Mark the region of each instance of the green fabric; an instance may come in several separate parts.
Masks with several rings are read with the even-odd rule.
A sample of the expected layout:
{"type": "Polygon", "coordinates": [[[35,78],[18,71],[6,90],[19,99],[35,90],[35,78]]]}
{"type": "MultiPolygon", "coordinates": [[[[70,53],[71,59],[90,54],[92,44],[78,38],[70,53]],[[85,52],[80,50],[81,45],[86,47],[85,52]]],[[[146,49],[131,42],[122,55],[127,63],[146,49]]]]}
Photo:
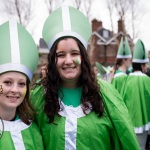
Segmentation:
{"type": "Polygon", "coordinates": [[[117,70],[116,69],[115,74],[123,72],[124,71],[118,70],[117,70]]]}
{"type": "MultiPolygon", "coordinates": [[[[102,94],[104,101],[105,110],[104,115],[100,118],[93,112],[83,117],[77,119],[77,129],[76,146],[76,150],[99,150],[97,149],[106,150],[140,150],[131,122],[130,118],[129,118],[127,109],[121,97],[112,85],[102,80],[98,80],[101,87],[102,94]]],[[[31,92],[31,101],[37,109],[38,113],[35,120],[42,133],[44,142],[45,150],[64,150],[65,142],[65,123],[66,117],[60,117],[55,116],[54,124],[49,124],[46,116],[43,111],[44,103],[44,91],[42,86],[39,86],[31,92]]]]}
{"type": "Polygon", "coordinates": [[[26,150],[28,149],[31,150],[44,150],[43,143],[42,139],[41,134],[36,124],[34,123],[33,122],[29,129],[26,129],[22,131],[23,142],[24,140],[26,150]]]}
{"type": "Polygon", "coordinates": [[[141,76],[129,75],[127,79],[126,78],[126,82],[124,85],[123,90],[121,93],[121,94],[123,97],[125,103],[127,107],[133,123],[134,127],[142,127],[150,122],[150,80],[148,76],[141,76]]]}
{"type": "MultiPolygon", "coordinates": [[[[23,140],[25,147],[26,150],[44,150],[43,145],[42,138],[39,130],[36,124],[35,123],[31,123],[33,124],[26,129],[22,130],[22,132],[21,132],[23,140]]],[[[4,131],[2,138],[0,140],[0,150],[15,150],[14,144],[11,136],[10,131],[4,131]]],[[[12,120],[12,124],[13,126],[13,122],[12,120]]],[[[17,134],[16,135],[17,137],[17,134]]]]}
{"type": "MultiPolygon", "coordinates": [[[[116,77],[111,80],[111,84],[115,87],[120,94],[124,91],[121,91],[124,89],[122,89],[124,82],[125,84],[126,78],[127,80],[127,75],[125,73],[121,75],[116,77]]],[[[123,72],[119,70],[117,70],[115,74],[118,74],[123,72]]]]}
{"type": "Polygon", "coordinates": [[[115,90],[113,86],[110,84],[100,80],[100,82],[99,82],[101,86],[102,95],[104,99],[105,107],[105,109],[107,109],[108,114],[112,123],[121,143],[122,147],[121,149],[128,150],[134,149],[135,150],[140,149],[139,144],[138,144],[136,136],[134,132],[130,117],[128,113],[128,111],[122,98],[120,94],[118,94],[117,90],[115,90]]]}
{"type": "Polygon", "coordinates": [[[63,102],[65,105],[70,106],[76,107],[80,105],[81,101],[82,88],[80,87],[75,89],[71,89],[65,88],[62,87],[61,89],[63,93],[62,94],[60,90],[59,93],[58,91],[59,97],[63,102]]]}
{"type": "Polygon", "coordinates": [[[15,119],[15,120],[19,120],[20,118],[18,114],[15,119]]]}
{"type": "Polygon", "coordinates": [[[10,132],[6,131],[3,133],[2,139],[1,137],[0,142],[0,150],[15,150],[15,148],[11,137],[10,132]]]}

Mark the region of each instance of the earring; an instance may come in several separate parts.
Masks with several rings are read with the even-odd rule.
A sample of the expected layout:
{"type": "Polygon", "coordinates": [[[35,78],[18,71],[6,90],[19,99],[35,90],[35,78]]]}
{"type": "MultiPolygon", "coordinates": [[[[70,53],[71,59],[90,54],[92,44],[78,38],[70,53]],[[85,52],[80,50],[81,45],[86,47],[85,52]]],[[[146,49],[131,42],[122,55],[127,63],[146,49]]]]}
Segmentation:
{"type": "Polygon", "coordinates": [[[3,92],[3,89],[1,84],[0,86],[0,94],[4,93],[3,92]]]}

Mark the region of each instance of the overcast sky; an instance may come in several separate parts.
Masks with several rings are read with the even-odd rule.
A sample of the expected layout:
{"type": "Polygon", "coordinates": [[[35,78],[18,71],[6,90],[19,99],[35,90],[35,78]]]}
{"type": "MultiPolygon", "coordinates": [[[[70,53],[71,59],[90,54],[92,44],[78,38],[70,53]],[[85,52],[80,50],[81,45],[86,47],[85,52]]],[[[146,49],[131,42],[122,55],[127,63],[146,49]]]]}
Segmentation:
{"type": "MultiPolygon", "coordinates": [[[[48,16],[48,11],[44,2],[44,0],[35,0],[35,7],[34,5],[35,11],[35,16],[34,18],[27,28],[32,35],[36,42],[37,43],[39,42],[39,38],[42,37],[42,29],[44,22],[48,16]]],[[[140,22],[137,27],[138,31],[138,38],[140,38],[144,43],[147,50],[150,50],[150,0],[141,0],[141,4],[143,7],[145,12],[146,12],[139,21],[140,22]]],[[[105,1],[107,0],[95,0],[95,1],[92,6],[91,20],[93,18],[95,18],[102,21],[103,23],[103,27],[107,29],[111,30],[110,21],[110,20],[106,6],[105,1]]],[[[113,23],[115,34],[117,31],[117,25],[118,17],[114,15],[113,18],[113,23]]],[[[8,18],[5,13],[2,15],[0,15],[0,24],[7,20],[8,18]]],[[[74,6],[71,0],[66,0],[65,3],[66,4],[74,6]]],[[[129,27],[127,25],[129,34],[131,34],[131,31],[129,27]]],[[[60,4],[58,2],[57,7],[58,7],[62,4],[60,4]]],[[[134,42],[138,41],[137,40],[136,38],[134,42]]],[[[0,2],[2,1],[4,0],[0,0],[0,2]]],[[[143,10],[139,10],[139,12],[141,11],[143,10]]],[[[55,0],[58,1],[60,0],[55,0]]]]}

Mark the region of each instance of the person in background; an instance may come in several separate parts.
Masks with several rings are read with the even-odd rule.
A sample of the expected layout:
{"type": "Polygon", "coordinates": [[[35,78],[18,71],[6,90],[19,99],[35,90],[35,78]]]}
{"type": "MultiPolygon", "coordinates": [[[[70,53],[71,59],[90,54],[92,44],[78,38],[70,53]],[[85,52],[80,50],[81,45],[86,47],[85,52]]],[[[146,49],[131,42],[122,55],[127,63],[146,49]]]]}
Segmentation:
{"type": "Polygon", "coordinates": [[[30,84],[35,69],[36,69],[38,62],[38,52],[37,47],[33,39],[23,26],[12,20],[4,23],[0,26],[0,54],[1,52],[0,59],[0,84],[1,88],[0,99],[0,115],[3,121],[4,125],[4,131],[2,136],[0,140],[0,149],[3,150],[15,150],[13,149],[20,150],[43,150],[43,144],[41,135],[39,130],[37,126],[33,121],[34,117],[34,111],[30,103],[29,98],[30,91],[29,90],[29,82],[30,84]]]}
{"type": "Polygon", "coordinates": [[[43,83],[46,77],[47,69],[47,65],[45,62],[40,68],[41,72],[40,73],[40,78],[35,81],[37,82],[33,83],[32,82],[31,91],[32,93],[32,89],[33,89],[37,86],[41,85],[42,83],[42,81],[43,83]]]}
{"type": "Polygon", "coordinates": [[[112,73],[110,68],[109,67],[107,68],[102,65],[98,62],[96,62],[92,64],[92,68],[97,78],[99,78],[108,82],[110,82],[113,76],[113,73],[112,73]]]}
{"type": "Polygon", "coordinates": [[[122,89],[122,88],[125,81],[127,77],[127,76],[126,72],[129,67],[130,67],[131,63],[131,57],[132,59],[131,51],[129,46],[128,41],[126,37],[122,37],[121,40],[118,51],[117,56],[114,72],[114,76],[111,81],[111,84],[117,89],[120,94],[122,89]]]}
{"type": "Polygon", "coordinates": [[[95,75],[95,76],[99,76],[100,78],[100,74],[96,65],[96,63],[93,63],[91,66],[95,75]]]}
{"type": "Polygon", "coordinates": [[[41,86],[35,88],[31,95],[31,101],[34,105],[37,111],[36,122],[41,131],[43,138],[45,150],[99,150],[97,149],[106,150],[138,150],[140,149],[125,105],[115,88],[110,84],[104,81],[97,79],[91,67],[90,60],[87,52],[88,42],[92,32],[91,27],[86,17],[78,10],[69,6],[62,6],[51,13],[44,24],[43,31],[43,37],[49,48],[46,82],[41,86]]]}
{"type": "Polygon", "coordinates": [[[150,77],[150,69],[149,67],[146,73],[146,75],[150,77]]]}
{"type": "Polygon", "coordinates": [[[41,68],[41,78],[46,78],[47,70],[47,64],[46,63],[42,65],[41,68]]]}
{"type": "Polygon", "coordinates": [[[133,57],[132,62],[133,72],[129,74],[129,75],[127,78],[123,88],[123,93],[120,94],[123,96],[123,99],[128,109],[134,128],[134,130],[137,136],[141,149],[141,150],[145,150],[145,145],[148,132],[150,129],[150,89],[149,91],[150,85],[150,78],[144,73],[147,71],[148,65],[149,59],[148,61],[147,53],[145,49],[144,43],[139,39],[135,45],[133,53],[133,57]]]}

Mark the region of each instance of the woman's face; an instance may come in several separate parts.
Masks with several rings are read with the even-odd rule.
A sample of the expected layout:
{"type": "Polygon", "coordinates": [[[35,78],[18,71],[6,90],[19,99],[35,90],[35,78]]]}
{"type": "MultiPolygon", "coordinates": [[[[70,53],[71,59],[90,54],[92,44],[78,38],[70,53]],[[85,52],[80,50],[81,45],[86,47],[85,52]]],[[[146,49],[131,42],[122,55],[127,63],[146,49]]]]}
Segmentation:
{"type": "Polygon", "coordinates": [[[81,75],[81,59],[80,50],[77,43],[74,39],[70,38],[68,38],[60,41],[57,46],[56,55],[56,66],[59,73],[60,77],[62,80],[62,84],[65,85],[70,84],[70,82],[72,86],[76,86],[80,75],[81,75]]]}
{"type": "Polygon", "coordinates": [[[19,106],[22,102],[23,101],[26,94],[27,88],[27,80],[26,76],[18,72],[6,72],[8,73],[1,74],[0,77],[0,84],[2,88],[2,94],[0,94],[0,109],[2,108],[4,110],[13,110],[17,108],[17,106],[19,106]]]}
{"type": "Polygon", "coordinates": [[[98,73],[98,70],[96,66],[94,66],[93,69],[95,75],[99,74],[98,73]]]}
{"type": "Polygon", "coordinates": [[[148,63],[143,64],[141,66],[143,74],[144,72],[145,74],[148,70],[148,63]]]}
{"type": "Polygon", "coordinates": [[[124,59],[124,64],[128,70],[129,66],[130,68],[131,62],[131,58],[126,58],[128,59],[124,59]]]}

